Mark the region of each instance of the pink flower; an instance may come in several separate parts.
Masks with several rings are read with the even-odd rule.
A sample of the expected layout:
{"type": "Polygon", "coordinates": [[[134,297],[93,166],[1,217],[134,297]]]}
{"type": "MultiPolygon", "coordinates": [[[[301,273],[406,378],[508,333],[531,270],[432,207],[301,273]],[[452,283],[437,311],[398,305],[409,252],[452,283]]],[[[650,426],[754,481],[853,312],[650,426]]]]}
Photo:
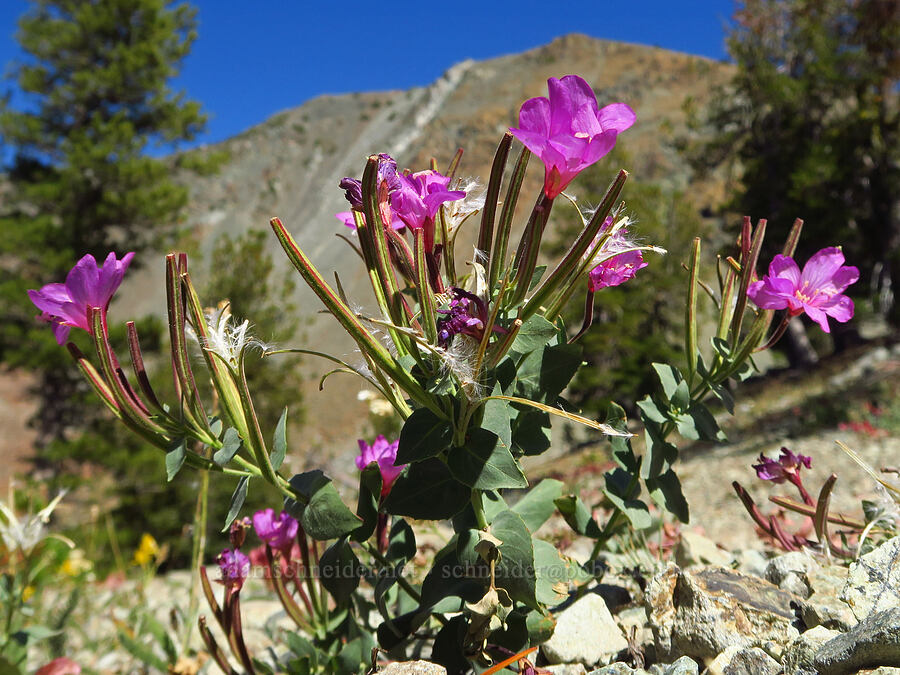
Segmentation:
{"type": "Polygon", "coordinates": [[[391,193],[391,206],[395,214],[409,227],[415,229],[425,227],[427,223],[432,223],[437,211],[443,203],[463,199],[467,194],[460,190],[452,191],[447,189],[451,178],[431,169],[414,173],[409,176],[399,175],[400,185],[398,189],[391,193]]]}
{"type": "Polygon", "coordinates": [[[399,439],[389,443],[383,435],[379,435],[371,446],[361,439],[358,440],[360,455],[355,458],[356,465],[361,471],[374,462],[378,465],[382,478],[382,496],[386,495],[390,490],[393,483],[402,471],[406,465],[394,466],[399,444],[399,439]]]}
{"type": "Polygon", "coordinates": [[[540,157],[545,166],[544,193],[551,199],[559,195],[580,172],[613,150],[618,134],[632,126],[636,118],[634,111],[625,103],[615,103],[598,110],[596,96],[586,81],[576,75],[568,75],[560,79],[552,78],[548,80],[549,98],[539,97],[530,99],[521,105],[518,128],[509,129],[527,148],[540,157]]]}
{"type": "Polygon", "coordinates": [[[218,581],[226,586],[229,590],[234,589],[239,590],[243,584],[250,571],[250,561],[248,557],[240,551],[236,549],[225,549],[217,556],[216,561],[220,569],[221,577],[218,581]]]}
{"type": "Polygon", "coordinates": [[[643,259],[641,251],[629,251],[608,258],[597,265],[589,272],[589,285],[592,292],[603,288],[617,286],[634,277],[638,270],[648,266],[643,259]]]}
{"type": "Polygon", "coordinates": [[[28,290],[29,297],[42,313],[39,318],[53,324],[53,330],[59,344],[64,344],[72,327],[77,327],[90,332],[87,316],[87,307],[95,307],[105,312],[111,299],[121,282],[135,253],[129,252],[121,260],[117,260],[115,252],[110,252],[102,267],[98,267],[95,258],[89,254],[81,258],[68,274],[65,283],[55,283],[47,284],[39,290],[28,290]]]}
{"type": "Polygon", "coordinates": [[[283,555],[287,556],[296,538],[299,526],[298,522],[286,512],[282,511],[276,519],[273,508],[268,508],[256,512],[253,516],[253,526],[259,539],[270,545],[272,549],[281,551],[283,555]]]}
{"type": "Polygon", "coordinates": [[[781,447],[781,455],[775,460],[760,453],[759,464],[752,465],[760,479],[772,481],[778,485],[786,480],[796,484],[799,480],[799,472],[802,467],[811,468],[811,458],[800,454],[795,454],[785,447],[781,447]]]}
{"type": "Polygon", "coordinates": [[[35,671],[35,675],[80,675],[81,671],[81,666],[69,658],[63,657],[59,657],[35,671]]]}
{"type": "Polygon", "coordinates": [[[842,292],[859,278],[858,267],[843,266],[844,258],[840,247],[831,247],[820,250],[810,258],[801,272],[793,259],[783,255],[776,255],[769,267],[769,274],[749,285],[747,294],[756,305],[763,309],[787,309],[791,317],[805,312],[811,319],[820,325],[824,332],[829,333],[828,315],[842,323],[851,319],[854,313],[854,303],[842,292]]]}

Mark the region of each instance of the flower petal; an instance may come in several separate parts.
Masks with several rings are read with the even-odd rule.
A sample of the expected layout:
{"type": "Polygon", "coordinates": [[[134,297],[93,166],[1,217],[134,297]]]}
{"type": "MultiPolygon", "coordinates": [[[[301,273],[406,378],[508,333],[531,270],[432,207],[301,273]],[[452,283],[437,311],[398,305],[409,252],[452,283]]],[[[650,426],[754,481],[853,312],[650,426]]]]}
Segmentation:
{"type": "Polygon", "coordinates": [[[549,78],[548,83],[550,114],[550,136],[572,131],[572,123],[578,111],[585,106],[590,106],[593,111],[597,111],[596,97],[592,89],[584,79],[575,75],[567,75],[560,79],[549,78]]]}
{"type": "Polygon", "coordinates": [[[520,131],[538,135],[545,138],[550,135],[550,101],[545,97],[537,97],[528,100],[523,103],[520,109],[519,116],[519,129],[511,129],[514,135],[518,136],[517,131],[520,131]]]}
{"type": "Polygon", "coordinates": [[[603,130],[613,130],[619,133],[628,129],[636,122],[636,115],[633,109],[625,103],[614,103],[601,108],[598,114],[598,119],[603,130]]]}
{"type": "Polygon", "coordinates": [[[789,280],[795,290],[800,285],[801,275],[799,267],[793,259],[785,255],[778,254],[774,258],[769,267],[769,276],[789,280]]]}
{"type": "Polygon", "coordinates": [[[802,284],[808,284],[811,290],[819,289],[831,283],[834,276],[839,271],[845,260],[840,247],[829,247],[821,250],[812,256],[803,268],[801,279],[802,284]]]}

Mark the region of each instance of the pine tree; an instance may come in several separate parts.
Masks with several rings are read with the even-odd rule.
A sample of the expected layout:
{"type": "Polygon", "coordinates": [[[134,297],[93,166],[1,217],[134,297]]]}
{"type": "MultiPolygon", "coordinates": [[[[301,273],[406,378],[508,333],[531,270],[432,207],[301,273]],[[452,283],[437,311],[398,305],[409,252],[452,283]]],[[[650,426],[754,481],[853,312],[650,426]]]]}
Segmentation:
{"type": "Polygon", "coordinates": [[[196,36],[195,10],[184,4],[173,6],[164,0],[34,0],[20,21],[17,37],[25,56],[13,72],[19,95],[7,98],[0,111],[0,139],[13,160],[7,171],[0,225],[0,290],[6,317],[0,329],[0,361],[8,367],[22,367],[35,371],[40,409],[36,421],[41,443],[68,438],[70,430],[84,427],[84,408],[76,403],[83,385],[45,325],[35,323],[35,311],[24,290],[62,279],[75,261],[87,252],[102,260],[110,250],[144,252],[171,236],[187,197],[187,190],[173,182],[171,175],[178,162],[152,158],[151,152],[170,150],[195,137],[206,125],[199,104],[170,89],[169,81],[176,75],[196,36]]]}

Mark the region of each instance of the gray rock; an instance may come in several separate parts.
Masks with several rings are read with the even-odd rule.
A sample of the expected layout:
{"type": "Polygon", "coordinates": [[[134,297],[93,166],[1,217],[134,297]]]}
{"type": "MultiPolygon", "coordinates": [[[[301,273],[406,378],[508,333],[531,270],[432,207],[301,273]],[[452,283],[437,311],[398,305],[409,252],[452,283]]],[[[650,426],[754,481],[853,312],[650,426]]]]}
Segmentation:
{"type": "Polygon", "coordinates": [[[699,666],[694,660],[687,656],[682,656],[663,670],[663,675],[698,675],[699,671],[699,666]]]}
{"type": "Polygon", "coordinates": [[[576,662],[592,665],[600,663],[606,664],[617,654],[629,646],[610,613],[604,600],[599,595],[589,594],[579,600],[558,615],[556,628],[550,639],[542,645],[541,651],[550,664],[572,663],[576,662]]]}
{"type": "Polygon", "coordinates": [[[747,648],[732,646],[717,656],[708,666],[705,675],[776,675],[781,672],[781,665],[761,649],[757,647],[747,648]]]}
{"type": "Polygon", "coordinates": [[[631,607],[623,610],[614,616],[616,620],[627,640],[634,630],[634,643],[646,652],[648,648],[653,650],[653,634],[647,622],[646,612],[644,607],[631,607]]]}
{"type": "Polygon", "coordinates": [[[649,622],[654,634],[658,657],[662,660],[676,656],[684,655],[700,660],[712,659],[729,647],[735,645],[742,647],[763,646],[770,642],[786,646],[800,634],[793,624],[796,617],[791,606],[798,598],[761,579],[724,568],[711,568],[692,573],[671,565],[651,580],[645,593],[649,622]]]}
{"type": "Polygon", "coordinates": [[[769,561],[765,554],[758,550],[754,549],[747,549],[736,553],[737,570],[745,574],[749,574],[763,578],[765,578],[765,571],[769,561]]]}
{"type": "Polygon", "coordinates": [[[838,635],[821,646],[815,655],[814,664],[821,675],[839,675],[854,673],[863,668],[872,668],[880,666],[900,667],[900,606],[890,609],[873,613],[848,632],[838,635]]]}
{"type": "Polygon", "coordinates": [[[616,662],[592,671],[587,675],[642,675],[646,672],[642,669],[635,669],[622,662],[616,662]]]}
{"type": "Polygon", "coordinates": [[[806,631],[790,644],[785,650],[781,661],[785,675],[816,675],[814,660],[817,652],[823,645],[840,634],[839,632],[822,626],[818,626],[806,631]]]}
{"type": "Polygon", "coordinates": [[[545,670],[554,675],[587,675],[587,672],[585,668],[582,664],[558,664],[544,667],[545,670]]]}
{"type": "Polygon", "coordinates": [[[766,567],[765,578],[783,590],[790,592],[804,599],[808,598],[813,593],[808,577],[811,572],[818,568],[816,561],[807,553],[796,551],[784,554],[772,559],[766,567]]]}
{"type": "Polygon", "coordinates": [[[447,670],[442,666],[430,662],[418,660],[419,661],[400,662],[390,663],[382,669],[378,671],[379,675],[447,675],[447,670]]]}
{"type": "Polygon", "coordinates": [[[733,556],[728,552],[719,548],[711,539],[694,532],[686,531],[681,533],[680,539],[675,549],[675,561],[681,567],[689,567],[695,565],[710,564],[720,566],[729,566],[733,560],[733,556]]]}
{"type": "Polygon", "coordinates": [[[807,599],[799,603],[801,618],[808,629],[822,624],[828,628],[845,631],[853,627],[858,622],[849,605],[840,599],[842,591],[846,584],[848,576],[848,569],[840,565],[831,564],[823,565],[809,572],[807,580],[813,592],[807,599]]]}
{"type": "Polygon", "coordinates": [[[873,669],[865,669],[858,671],[858,675],[900,675],[900,668],[897,667],[881,666],[873,669]]]}
{"type": "Polygon", "coordinates": [[[900,606],[900,537],[894,537],[850,565],[848,578],[841,597],[851,608],[856,618],[861,621],[873,613],[900,606]]]}

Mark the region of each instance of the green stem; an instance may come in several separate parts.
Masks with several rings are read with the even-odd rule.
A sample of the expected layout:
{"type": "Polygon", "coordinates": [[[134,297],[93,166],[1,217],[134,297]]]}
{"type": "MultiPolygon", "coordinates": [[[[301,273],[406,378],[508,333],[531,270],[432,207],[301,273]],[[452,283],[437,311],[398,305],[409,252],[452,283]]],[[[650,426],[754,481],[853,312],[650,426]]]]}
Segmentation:
{"type": "Polygon", "coordinates": [[[471,497],[471,502],[475,516],[476,522],[480,530],[487,530],[489,526],[484,509],[482,497],[482,491],[478,489],[473,489],[471,497]]]}

